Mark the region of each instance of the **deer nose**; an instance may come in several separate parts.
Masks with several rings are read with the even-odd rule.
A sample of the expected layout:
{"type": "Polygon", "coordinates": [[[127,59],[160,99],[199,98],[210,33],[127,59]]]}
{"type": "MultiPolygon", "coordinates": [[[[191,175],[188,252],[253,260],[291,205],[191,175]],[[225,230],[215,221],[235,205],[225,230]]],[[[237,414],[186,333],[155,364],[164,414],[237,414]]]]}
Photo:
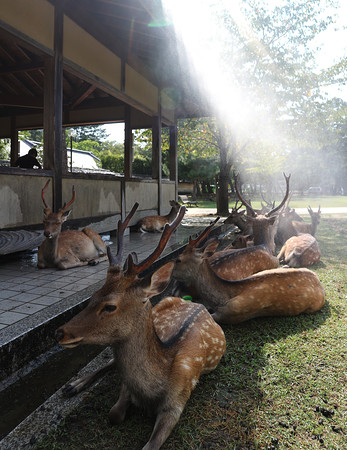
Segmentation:
{"type": "Polygon", "coordinates": [[[50,232],[49,231],[45,231],[44,234],[45,237],[50,237],[50,232]]]}
{"type": "Polygon", "coordinates": [[[57,329],[55,333],[55,337],[58,342],[60,342],[64,337],[64,331],[61,329],[57,329]]]}

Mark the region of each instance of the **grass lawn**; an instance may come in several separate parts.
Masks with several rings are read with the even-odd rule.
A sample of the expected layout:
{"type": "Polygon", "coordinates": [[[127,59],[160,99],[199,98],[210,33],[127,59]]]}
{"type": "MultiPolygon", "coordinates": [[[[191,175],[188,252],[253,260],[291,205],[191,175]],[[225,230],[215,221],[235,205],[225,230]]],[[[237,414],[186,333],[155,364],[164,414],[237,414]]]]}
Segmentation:
{"type": "MultiPolygon", "coordinates": [[[[318,228],[317,236],[322,252],[322,259],[313,269],[318,275],[326,290],[326,303],[322,310],[314,314],[295,317],[260,318],[238,325],[224,327],[227,341],[227,351],[217,369],[210,374],[202,376],[185,409],[178,424],[162,448],[166,450],[195,449],[346,449],[346,336],[347,332],[346,313],[347,285],[347,215],[342,216],[324,215],[318,228]]],[[[78,410],[66,418],[65,422],[44,441],[37,445],[35,449],[141,449],[151,434],[154,421],[135,408],[130,408],[123,425],[111,428],[108,423],[108,411],[117,399],[119,385],[116,374],[109,374],[96,389],[87,395],[78,410]]]]}
{"type": "MultiPolygon", "coordinates": [[[[290,202],[290,208],[307,208],[309,204],[312,208],[316,208],[320,205],[322,209],[330,207],[347,207],[347,196],[315,196],[311,197],[305,196],[300,197],[293,197],[290,202]]],[[[214,201],[204,200],[198,200],[199,208],[216,208],[216,204],[214,201]]],[[[251,199],[253,208],[261,208],[261,203],[262,199],[257,197],[253,199],[251,199]]],[[[235,206],[235,200],[231,200],[229,203],[229,209],[235,206]]],[[[275,197],[276,205],[278,205],[282,199],[280,196],[276,199],[275,197]]]]}

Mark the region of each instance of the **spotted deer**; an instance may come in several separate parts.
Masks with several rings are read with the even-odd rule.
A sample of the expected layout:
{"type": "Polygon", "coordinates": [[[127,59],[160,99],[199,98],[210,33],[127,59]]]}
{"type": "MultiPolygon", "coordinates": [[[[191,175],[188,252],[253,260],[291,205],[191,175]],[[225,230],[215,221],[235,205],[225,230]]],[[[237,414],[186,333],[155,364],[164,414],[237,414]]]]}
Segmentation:
{"type": "Polygon", "coordinates": [[[74,187],[72,189],[72,199],[55,213],[52,210],[48,205],[45,199],[45,192],[49,184],[50,180],[48,180],[41,192],[41,196],[44,206],[44,235],[46,238],[38,250],[38,268],[56,267],[60,269],[67,269],[79,266],[98,264],[101,261],[107,260],[106,249],[106,245],[98,233],[86,226],[82,231],[76,230],[69,230],[61,231],[62,225],[67,219],[72,211],[68,209],[75,200],[76,195],[74,187]]]}
{"type": "Polygon", "coordinates": [[[305,222],[293,221],[292,223],[294,227],[297,232],[297,234],[302,233],[308,233],[314,236],[317,230],[317,228],[320,222],[320,216],[321,214],[320,205],[317,212],[314,212],[310,206],[307,209],[310,215],[311,220],[310,224],[305,222]]]}
{"type": "Polygon", "coordinates": [[[286,241],[281,250],[278,256],[279,261],[283,261],[290,267],[296,268],[303,267],[311,266],[319,261],[321,256],[321,252],[317,241],[313,235],[306,233],[308,234],[301,234],[297,236],[293,236],[286,241]]]}
{"type": "Polygon", "coordinates": [[[188,284],[194,279],[198,296],[198,300],[213,311],[212,316],[217,322],[231,324],[239,323],[256,317],[267,316],[297,315],[303,313],[312,313],[321,309],[325,301],[325,295],[324,290],[316,274],[308,269],[279,268],[261,271],[248,277],[237,280],[227,280],[217,275],[209,261],[210,251],[209,242],[202,248],[196,247],[210,232],[211,226],[206,228],[196,240],[190,240],[186,248],[177,259],[173,273],[174,278],[179,281],[188,284]]]}
{"type": "Polygon", "coordinates": [[[201,375],[215,369],[225,351],[225,338],[222,329],[213,320],[203,305],[188,302],[176,297],[166,297],[153,308],[150,301],[151,297],[160,293],[165,289],[170,280],[174,262],[167,263],[151,274],[140,278],[141,273],[159,257],[171,235],[183,218],[185,210],[183,205],[172,225],[166,224],[158,246],[142,263],[137,264],[136,254],[129,254],[122,270],[121,268],[123,232],[129,221],[129,216],[124,223],[118,222],[118,251],[114,257],[108,247],[109,266],[105,283],[102,288],[93,295],[87,307],[64,326],[57,330],[56,337],[60,344],[66,347],[75,347],[81,344],[111,345],[114,357],[109,363],[98,371],[72,383],[66,389],[67,394],[73,394],[78,392],[108,370],[115,367],[122,382],[119,399],[110,411],[111,423],[118,424],[124,420],[127,408],[131,402],[148,410],[156,415],[155,425],[149,441],[142,449],[151,450],[159,449],[172,431],[201,375]]]}
{"type": "Polygon", "coordinates": [[[162,232],[166,223],[172,222],[176,216],[179,210],[181,205],[177,202],[173,200],[170,201],[171,210],[167,215],[163,216],[156,215],[150,216],[145,217],[139,220],[135,226],[136,230],[140,232],[162,232]]]}

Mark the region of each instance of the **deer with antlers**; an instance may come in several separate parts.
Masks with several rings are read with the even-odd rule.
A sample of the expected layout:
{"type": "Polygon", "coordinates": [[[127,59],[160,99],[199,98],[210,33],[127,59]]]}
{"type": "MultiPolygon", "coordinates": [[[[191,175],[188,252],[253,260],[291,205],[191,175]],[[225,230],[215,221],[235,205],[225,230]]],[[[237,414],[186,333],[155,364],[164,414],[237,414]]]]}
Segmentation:
{"type": "Polygon", "coordinates": [[[46,238],[38,250],[38,268],[56,267],[60,269],[67,269],[79,266],[89,265],[94,265],[107,259],[106,251],[106,245],[98,233],[91,229],[86,227],[82,231],[76,230],[69,230],[61,231],[62,225],[67,219],[72,211],[68,209],[75,200],[76,194],[73,186],[71,200],[55,213],[52,210],[48,205],[45,199],[45,192],[50,181],[48,180],[41,192],[41,196],[44,206],[44,235],[46,238]]]}
{"type": "MultiPolygon", "coordinates": [[[[209,242],[202,248],[197,247],[209,234],[213,224],[208,227],[195,239],[190,239],[185,249],[177,259],[173,273],[174,279],[188,284],[194,279],[199,301],[213,311],[212,317],[219,323],[239,323],[254,318],[264,316],[297,315],[303,313],[312,313],[321,309],[325,301],[325,295],[324,290],[316,274],[308,269],[289,269],[279,268],[261,271],[246,278],[235,280],[226,280],[216,274],[209,261],[214,243],[209,242]]],[[[243,265],[248,260],[245,253],[243,265]]]]}
{"type": "Polygon", "coordinates": [[[93,295],[88,306],[68,323],[57,330],[56,337],[60,344],[66,347],[75,347],[81,344],[111,345],[115,357],[108,364],[93,374],[76,381],[67,387],[67,394],[77,393],[101,374],[112,368],[118,370],[122,383],[119,399],[110,412],[110,419],[112,423],[118,424],[124,420],[128,406],[132,402],[147,409],[156,415],[155,425],[150,439],[143,448],[147,450],[159,449],[171,432],[178,420],[201,374],[208,373],[216,367],[225,351],[225,339],[223,331],[213,320],[203,305],[187,302],[179,298],[169,297],[162,300],[153,309],[150,301],[151,297],[160,293],[166,288],[170,280],[174,262],[167,263],[151,274],[141,278],[140,274],[159,257],[171,235],[183,218],[186,207],[181,208],[172,225],[166,224],[158,246],[143,262],[138,264],[135,254],[129,254],[123,269],[121,267],[124,230],[137,206],[135,205],[124,223],[118,222],[118,248],[117,255],[113,256],[108,246],[109,266],[105,283],[102,288],[93,295]]]}
{"type": "Polygon", "coordinates": [[[147,216],[143,218],[138,221],[134,228],[138,231],[143,232],[162,232],[166,224],[167,223],[171,223],[175,218],[179,210],[181,205],[177,202],[175,200],[171,200],[170,203],[171,209],[169,213],[164,216],[155,215],[151,216],[147,216]]]}

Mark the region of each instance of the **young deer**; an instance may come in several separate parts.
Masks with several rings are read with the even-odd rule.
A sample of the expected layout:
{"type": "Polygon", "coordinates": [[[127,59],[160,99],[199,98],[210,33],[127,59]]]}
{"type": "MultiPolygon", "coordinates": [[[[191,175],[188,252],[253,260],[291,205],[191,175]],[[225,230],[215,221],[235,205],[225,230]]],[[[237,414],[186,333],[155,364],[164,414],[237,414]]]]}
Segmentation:
{"type": "Polygon", "coordinates": [[[42,200],[45,207],[44,212],[44,235],[46,239],[39,248],[38,253],[38,268],[56,267],[60,269],[67,269],[90,264],[94,265],[107,259],[106,251],[106,245],[98,233],[91,229],[86,227],[82,231],[76,230],[69,230],[61,231],[62,225],[67,219],[72,211],[66,209],[75,201],[75,191],[73,187],[72,192],[72,198],[69,203],[64,205],[57,213],[52,212],[51,208],[47,204],[44,195],[50,180],[48,180],[41,193],[42,200]]]}
{"type": "Polygon", "coordinates": [[[177,202],[173,200],[170,201],[171,210],[167,215],[163,216],[148,216],[143,218],[139,220],[135,226],[136,229],[141,232],[162,232],[166,223],[171,223],[176,216],[179,210],[181,205],[177,202]]]}
{"type": "Polygon", "coordinates": [[[308,234],[302,234],[297,236],[293,236],[286,241],[281,250],[278,256],[279,261],[283,260],[290,267],[297,268],[301,267],[310,266],[318,262],[321,256],[321,252],[317,241],[313,235],[306,233],[308,234]]]}
{"type": "MultiPolygon", "coordinates": [[[[308,269],[273,269],[260,272],[243,279],[230,281],[217,276],[209,262],[210,252],[209,243],[202,249],[197,248],[197,244],[202,240],[199,236],[195,241],[191,240],[184,251],[176,260],[176,264],[173,273],[174,278],[179,281],[188,284],[193,280],[200,301],[215,312],[211,315],[217,322],[226,323],[238,323],[261,316],[296,315],[302,313],[311,313],[321,309],[325,301],[325,295],[324,290],[316,274],[308,269]]],[[[202,234],[204,239],[209,232],[209,226],[202,234]]],[[[243,265],[248,260],[246,256],[243,265]]]]}
{"type": "Polygon", "coordinates": [[[153,263],[161,254],[169,238],[184,216],[185,208],[181,207],[177,217],[171,225],[166,223],[160,242],[152,254],[139,264],[134,263],[135,254],[129,255],[123,269],[121,269],[123,231],[130,219],[118,224],[118,251],[115,257],[108,251],[110,265],[104,286],[93,295],[87,308],[56,332],[57,339],[64,347],[74,347],[81,344],[89,344],[112,345],[114,359],[95,373],[74,382],[67,389],[67,394],[74,394],[90,383],[98,376],[113,367],[117,369],[122,381],[120,396],[117,402],[110,411],[110,418],[113,423],[117,424],[123,421],[130,402],[143,407],[156,415],[155,425],[151,436],[144,449],[149,450],[159,449],[171,432],[177,422],[192,391],[195,387],[201,374],[208,373],[216,367],[225,351],[225,339],[223,331],[213,320],[203,305],[188,303],[179,298],[168,297],[162,300],[153,309],[150,301],[151,297],[162,292],[169,283],[174,264],[170,262],[146,277],[140,279],[139,274],[153,263]]]}
{"type": "Polygon", "coordinates": [[[314,236],[317,230],[317,228],[320,222],[320,217],[321,213],[320,206],[317,212],[313,211],[310,206],[307,208],[311,218],[311,224],[303,222],[301,222],[293,221],[292,223],[294,227],[297,232],[297,234],[304,233],[308,233],[314,236]]]}

